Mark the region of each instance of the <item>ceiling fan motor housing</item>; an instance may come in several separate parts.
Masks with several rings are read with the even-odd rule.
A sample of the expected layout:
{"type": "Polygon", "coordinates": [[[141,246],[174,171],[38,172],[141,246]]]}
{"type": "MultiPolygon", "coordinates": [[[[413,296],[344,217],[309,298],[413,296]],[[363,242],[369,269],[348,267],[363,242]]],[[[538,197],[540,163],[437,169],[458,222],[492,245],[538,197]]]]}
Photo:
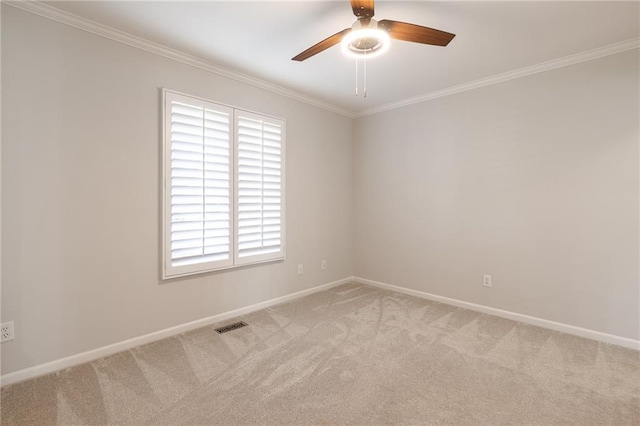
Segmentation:
{"type": "Polygon", "coordinates": [[[343,38],[342,43],[343,51],[350,56],[371,58],[369,57],[377,56],[385,51],[389,46],[390,42],[390,38],[387,31],[378,27],[378,22],[374,19],[363,20],[359,19],[352,25],[352,31],[343,38]]]}

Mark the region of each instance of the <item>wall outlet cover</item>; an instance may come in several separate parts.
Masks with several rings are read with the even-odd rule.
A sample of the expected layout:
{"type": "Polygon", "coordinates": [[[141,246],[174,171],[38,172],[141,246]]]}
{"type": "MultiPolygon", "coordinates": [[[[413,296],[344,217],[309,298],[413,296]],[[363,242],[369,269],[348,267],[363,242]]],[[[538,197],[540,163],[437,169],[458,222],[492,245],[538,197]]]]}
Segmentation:
{"type": "Polygon", "coordinates": [[[15,322],[11,321],[10,322],[2,323],[0,326],[0,343],[13,340],[15,336],[14,335],[14,323],[15,322]]]}
{"type": "Polygon", "coordinates": [[[492,279],[491,275],[483,275],[483,286],[487,287],[491,287],[492,285],[492,279]]]}

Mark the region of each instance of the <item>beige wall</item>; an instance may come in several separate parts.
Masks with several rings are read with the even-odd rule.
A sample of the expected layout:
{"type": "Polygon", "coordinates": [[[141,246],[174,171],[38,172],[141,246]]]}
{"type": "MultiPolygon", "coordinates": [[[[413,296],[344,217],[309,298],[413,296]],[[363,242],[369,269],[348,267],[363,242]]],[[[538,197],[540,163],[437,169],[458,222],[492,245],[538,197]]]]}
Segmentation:
{"type": "Polygon", "coordinates": [[[355,120],[344,117],[2,5],[2,321],[15,320],[17,339],[2,345],[2,374],[8,373],[355,275],[391,284],[635,339],[640,339],[638,256],[639,212],[638,50],[624,53],[355,120]],[[287,261],[164,282],[160,281],[160,90],[161,86],[287,119],[287,261]],[[493,275],[493,288],[482,288],[481,278],[484,273],[493,275]],[[296,275],[296,264],[305,263],[305,275],[296,275]],[[328,259],[329,269],[320,271],[320,259],[328,259]]]}
{"type": "Polygon", "coordinates": [[[352,274],[352,121],[344,117],[26,13],[3,5],[2,14],[2,293],[2,321],[15,320],[16,340],[2,344],[2,370],[3,374],[320,285],[347,277],[352,274]],[[160,281],[160,90],[161,86],[287,119],[287,261],[165,282],[160,281]],[[305,274],[297,276],[296,264],[305,264],[305,274]],[[320,271],[320,259],[327,259],[328,270],[320,271]]]}
{"type": "Polygon", "coordinates": [[[634,339],[640,339],[639,252],[639,50],[635,50],[359,119],[355,127],[354,163],[355,201],[355,274],[360,277],[634,339]],[[493,275],[493,288],[482,287],[482,274],[493,275]]]}

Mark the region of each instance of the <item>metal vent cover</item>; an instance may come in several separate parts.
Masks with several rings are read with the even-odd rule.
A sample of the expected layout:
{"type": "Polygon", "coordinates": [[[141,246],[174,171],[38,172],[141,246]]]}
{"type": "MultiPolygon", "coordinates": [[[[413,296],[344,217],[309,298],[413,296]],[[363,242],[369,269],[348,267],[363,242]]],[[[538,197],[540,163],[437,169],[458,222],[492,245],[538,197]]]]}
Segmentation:
{"type": "Polygon", "coordinates": [[[248,326],[248,324],[242,321],[234,323],[218,328],[216,328],[217,333],[221,334],[232,331],[236,329],[248,326]]]}

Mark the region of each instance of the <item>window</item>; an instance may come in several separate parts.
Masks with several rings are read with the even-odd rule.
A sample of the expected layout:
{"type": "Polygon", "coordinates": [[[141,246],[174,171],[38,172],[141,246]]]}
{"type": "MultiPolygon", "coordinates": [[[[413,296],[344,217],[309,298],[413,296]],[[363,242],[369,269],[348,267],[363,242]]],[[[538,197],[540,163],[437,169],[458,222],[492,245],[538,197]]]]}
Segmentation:
{"type": "Polygon", "coordinates": [[[166,90],[164,90],[164,223],[163,279],[262,262],[284,259],[284,168],[285,124],[283,120],[252,113],[166,90]]]}

